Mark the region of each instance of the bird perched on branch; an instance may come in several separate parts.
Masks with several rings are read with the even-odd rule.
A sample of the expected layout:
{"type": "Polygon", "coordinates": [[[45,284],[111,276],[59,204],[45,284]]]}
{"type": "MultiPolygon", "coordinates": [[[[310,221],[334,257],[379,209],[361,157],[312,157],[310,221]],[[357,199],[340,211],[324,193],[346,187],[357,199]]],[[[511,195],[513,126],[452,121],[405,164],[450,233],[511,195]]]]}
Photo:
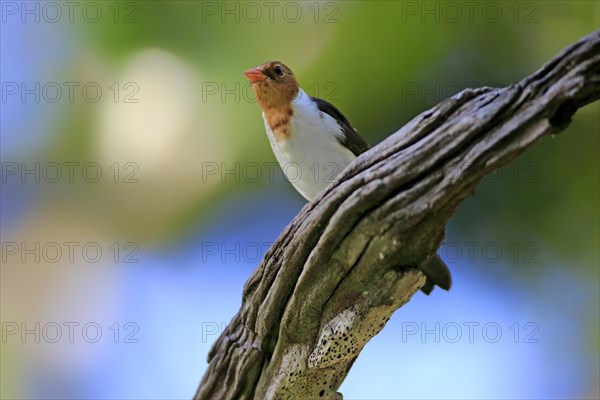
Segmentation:
{"type": "MultiPolygon", "coordinates": [[[[310,96],[303,91],[291,69],[279,61],[270,61],[248,70],[244,73],[250,81],[258,103],[261,108],[267,134],[273,151],[286,177],[303,197],[310,201],[341,173],[343,169],[370,147],[338,109],[327,101],[310,96]]],[[[428,295],[436,284],[447,291],[451,285],[450,273],[441,259],[436,255],[420,267],[427,277],[427,283],[421,288],[428,295]]]]}

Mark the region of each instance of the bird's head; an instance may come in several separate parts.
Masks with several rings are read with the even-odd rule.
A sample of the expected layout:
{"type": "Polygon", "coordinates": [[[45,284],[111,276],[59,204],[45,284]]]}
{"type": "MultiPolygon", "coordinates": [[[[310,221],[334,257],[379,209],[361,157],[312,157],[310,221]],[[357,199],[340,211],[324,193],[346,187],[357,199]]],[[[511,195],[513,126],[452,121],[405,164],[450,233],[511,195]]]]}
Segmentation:
{"type": "Polygon", "coordinates": [[[276,108],[288,106],[292,102],[299,92],[299,85],[292,71],[285,65],[278,61],[270,61],[243,72],[250,81],[258,102],[262,109],[266,111],[272,108],[276,108]]]}

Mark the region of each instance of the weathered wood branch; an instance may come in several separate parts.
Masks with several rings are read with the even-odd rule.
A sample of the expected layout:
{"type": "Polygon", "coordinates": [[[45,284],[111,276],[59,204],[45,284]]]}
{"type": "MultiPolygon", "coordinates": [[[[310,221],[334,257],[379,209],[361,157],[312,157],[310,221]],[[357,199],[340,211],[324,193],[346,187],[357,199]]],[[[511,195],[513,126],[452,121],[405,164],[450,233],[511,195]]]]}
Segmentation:
{"type": "Polygon", "coordinates": [[[397,132],[361,156],[314,201],[306,205],[275,242],[245,285],[241,308],[209,353],[209,366],[196,394],[195,399],[334,399],[338,388],[365,344],[382,329],[394,311],[406,303],[425,281],[423,274],[416,268],[432,256],[442,242],[447,221],[485,175],[506,165],[544,136],[557,133],[566,128],[577,109],[600,98],[600,30],[565,49],[534,74],[511,86],[500,89],[487,88],[467,89],[418,116],[397,132]]]}

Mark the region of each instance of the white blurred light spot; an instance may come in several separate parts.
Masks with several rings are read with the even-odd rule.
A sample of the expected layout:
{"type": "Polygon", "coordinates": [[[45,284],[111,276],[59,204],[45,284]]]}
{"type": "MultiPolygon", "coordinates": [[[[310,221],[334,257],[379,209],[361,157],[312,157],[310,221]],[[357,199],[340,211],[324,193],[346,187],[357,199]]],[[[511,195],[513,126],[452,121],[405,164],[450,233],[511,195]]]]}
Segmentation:
{"type": "Polygon", "coordinates": [[[181,154],[181,149],[186,147],[186,138],[194,128],[199,109],[198,92],[198,77],[193,69],[177,57],[165,51],[157,49],[145,49],[133,55],[116,81],[118,88],[118,94],[115,86],[103,96],[103,105],[98,123],[99,133],[99,159],[109,165],[115,162],[135,162],[140,166],[140,174],[156,174],[171,163],[176,162],[181,154]]]}

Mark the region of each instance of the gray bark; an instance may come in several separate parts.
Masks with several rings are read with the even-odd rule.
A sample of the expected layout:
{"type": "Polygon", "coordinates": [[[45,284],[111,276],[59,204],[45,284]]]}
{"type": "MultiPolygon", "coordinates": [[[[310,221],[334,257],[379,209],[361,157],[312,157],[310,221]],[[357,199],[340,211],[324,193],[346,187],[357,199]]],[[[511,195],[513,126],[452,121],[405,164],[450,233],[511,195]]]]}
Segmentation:
{"type": "Polygon", "coordinates": [[[506,165],[544,136],[558,133],[567,126],[576,110],[600,98],[600,31],[596,31],[565,49],[536,72],[516,84],[500,89],[486,87],[465,90],[418,116],[394,134],[362,155],[316,199],[305,206],[272,246],[245,285],[241,308],[209,353],[209,365],[196,394],[195,399],[335,399],[337,390],[365,344],[384,327],[393,312],[406,303],[426,280],[417,267],[434,254],[442,242],[447,221],[485,175],[506,165]]]}

